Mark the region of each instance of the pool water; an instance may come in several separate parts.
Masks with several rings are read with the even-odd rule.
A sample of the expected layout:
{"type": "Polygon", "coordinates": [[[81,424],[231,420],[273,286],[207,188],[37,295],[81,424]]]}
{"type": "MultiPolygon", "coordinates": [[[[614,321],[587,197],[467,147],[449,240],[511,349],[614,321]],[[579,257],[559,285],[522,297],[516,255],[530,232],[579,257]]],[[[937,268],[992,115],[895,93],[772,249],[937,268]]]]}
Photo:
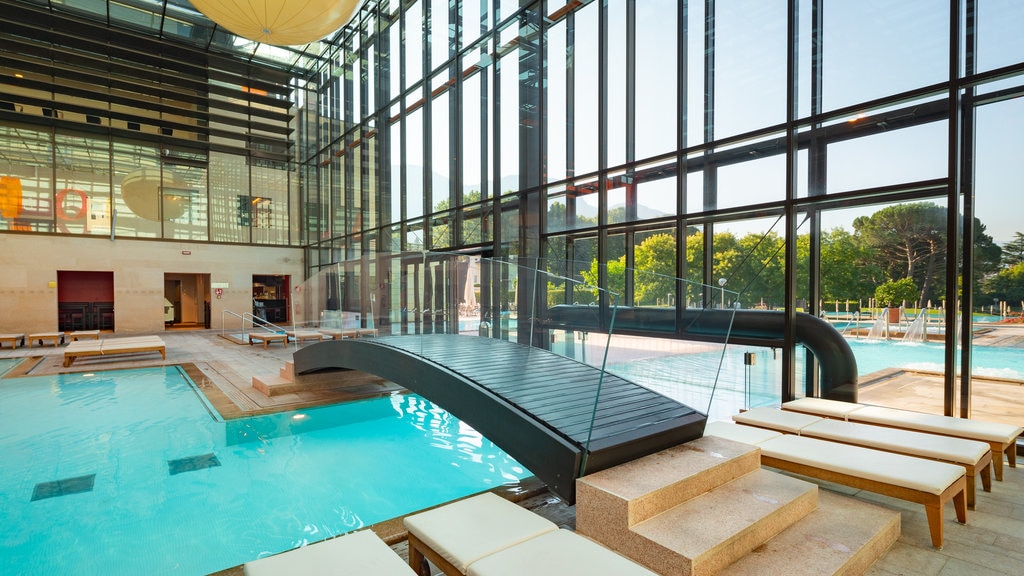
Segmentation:
{"type": "MultiPolygon", "coordinates": [[[[893,341],[858,339],[848,340],[857,360],[859,376],[864,376],[882,369],[894,367],[944,373],[944,345],[940,343],[916,343],[893,341]]],[[[976,376],[984,376],[1024,380],[1024,349],[1017,348],[975,345],[972,349],[972,374],[976,376]]]]}
{"type": "Polygon", "coordinates": [[[22,359],[19,358],[15,359],[0,359],[0,377],[2,377],[19,363],[22,359]]]}
{"type": "Polygon", "coordinates": [[[7,379],[0,390],[0,507],[4,516],[0,536],[2,574],[205,574],[530,476],[529,472],[468,426],[424,398],[411,394],[226,422],[217,417],[185,375],[174,367],[7,379]]]}

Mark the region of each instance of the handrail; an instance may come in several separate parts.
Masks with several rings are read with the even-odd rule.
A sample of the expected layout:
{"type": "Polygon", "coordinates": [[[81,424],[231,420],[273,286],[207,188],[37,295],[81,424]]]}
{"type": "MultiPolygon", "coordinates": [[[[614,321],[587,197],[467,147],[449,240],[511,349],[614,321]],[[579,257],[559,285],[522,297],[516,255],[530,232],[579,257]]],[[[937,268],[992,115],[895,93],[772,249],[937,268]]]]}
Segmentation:
{"type": "Polygon", "coordinates": [[[285,333],[286,329],[272,323],[247,312],[240,314],[226,309],[222,311],[221,330],[221,334],[224,335],[226,328],[225,316],[229,316],[237,318],[241,321],[241,332],[243,336],[248,334],[250,330],[259,327],[270,332],[285,333]]]}

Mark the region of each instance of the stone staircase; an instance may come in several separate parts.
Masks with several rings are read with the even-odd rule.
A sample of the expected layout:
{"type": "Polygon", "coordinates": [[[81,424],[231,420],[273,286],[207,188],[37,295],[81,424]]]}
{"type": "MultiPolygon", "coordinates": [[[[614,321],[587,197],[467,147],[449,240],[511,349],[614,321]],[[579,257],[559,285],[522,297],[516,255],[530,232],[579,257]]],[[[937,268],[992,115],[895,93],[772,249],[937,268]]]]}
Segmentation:
{"type": "Polygon", "coordinates": [[[794,575],[861,574],[900,537],[900,513],[865,502],[818,489],[818,485],[761,468],[759,451],[757,447],[709,436],[645,457],[577,480],[576,530],[662,574],[705,576],[715,575],[780,574],[794,575]]]}
{"type": "Polygon", "coordinates": [[[286,361],[285,365],[281,367],[277,375],[252,376],[252,387],[269,397],[308,391],[325,390],[350,389],[354,391],[365,388],[379,392],[391,383],[378,376],[355,370],[334,370],[302,375],[296,374],[293,361],[286,361]]]}

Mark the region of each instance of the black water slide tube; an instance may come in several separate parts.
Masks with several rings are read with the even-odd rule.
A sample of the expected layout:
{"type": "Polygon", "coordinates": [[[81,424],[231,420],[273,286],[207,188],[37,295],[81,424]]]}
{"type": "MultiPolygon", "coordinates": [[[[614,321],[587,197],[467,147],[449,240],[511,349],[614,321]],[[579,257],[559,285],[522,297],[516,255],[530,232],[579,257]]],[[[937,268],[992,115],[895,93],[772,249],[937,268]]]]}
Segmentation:
{"type": "MultiPolygon", "coordinates": [[[[617,333],[640,334],[672,334],[672,338],[748,344],[770,347],[779,347],[784,336],[785,316],[784,311],[713,309],[685,309],[679,319],[677,331],[676,313],[675,309],[618,307],[615,313],[613,332],[617,333]]],[[[823,398],[852,402],[856,402],[858,381],[856,360],[849,345],[840,333],[829,323],[812,315],[798,312],[796,316],[796,341],[811,351],[820,364],[819,395],[823,398]]],[[[548,309],[544,327],[583,331],[607,332],[607,321],[602,322],[600,307],[584,305],[558,305],[548,309]]]]}

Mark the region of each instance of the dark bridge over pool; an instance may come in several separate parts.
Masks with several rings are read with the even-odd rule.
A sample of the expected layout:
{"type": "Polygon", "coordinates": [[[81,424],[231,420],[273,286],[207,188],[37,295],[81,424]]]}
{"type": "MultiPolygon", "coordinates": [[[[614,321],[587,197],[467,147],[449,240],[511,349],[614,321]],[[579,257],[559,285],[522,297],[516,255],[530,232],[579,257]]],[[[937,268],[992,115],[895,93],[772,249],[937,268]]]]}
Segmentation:
{"type": "Polygon", "coordinates": [[[295,371],[300,374],[330,369],[358,370],[381,376],[431,400],[476,429],[533,472],[551,490],[569,502],[575,502],[575,479],[702,436],[707,416],[683,404],[624,379],[605,373],[589,365],[540,349],[498,339],[446,334],[433,334],[327,341],[300,348],[294,355],[295,371]]]}

